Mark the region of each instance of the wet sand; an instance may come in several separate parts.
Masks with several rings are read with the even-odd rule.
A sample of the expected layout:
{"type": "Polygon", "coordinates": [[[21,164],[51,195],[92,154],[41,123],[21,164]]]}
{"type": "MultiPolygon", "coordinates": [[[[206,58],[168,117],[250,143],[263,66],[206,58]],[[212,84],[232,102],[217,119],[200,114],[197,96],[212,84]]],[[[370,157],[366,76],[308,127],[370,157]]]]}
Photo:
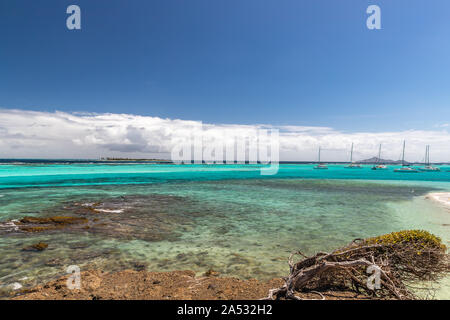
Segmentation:
{"type": "Polygon", "coordinates": [[[435,193],[431,193],[427,194],[426,198],[435,201],[450,210],[450,192],[437,192],[435,193]]]}

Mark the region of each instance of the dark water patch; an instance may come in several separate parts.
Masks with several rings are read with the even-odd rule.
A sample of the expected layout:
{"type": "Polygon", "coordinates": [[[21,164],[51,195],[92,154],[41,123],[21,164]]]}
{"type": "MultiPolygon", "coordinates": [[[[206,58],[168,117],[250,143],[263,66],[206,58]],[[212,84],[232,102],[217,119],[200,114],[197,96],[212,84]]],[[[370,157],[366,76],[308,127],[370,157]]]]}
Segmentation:
{"type": "Polygon", "coordinates": [[[241,184],[250,186],[253,188],[268,188],[272,190],[292,190],[316,192],[326,193],[349,194],[349,193],[355,195],[361,194],[363,195],[368,194],[391,199],[396,199],[403,198],[399,200],[409,199],[416,196],[420,196],[440,189],[428,187],[400,185],[384,183],[358,181],[338,180],[316,180],[312,179],[308,180],[295,180],[288,179],[284,180],[252,180],[240,181],[241,184]]]}
{"type": "Polygon", "coordinates": [[[179,237],[181,231],[193,224],[193,219],[205,214],[191,208],[195,207],[191,201],[184,197],[166,195],[151,194],[147,195],[134,195],[106,198],[89,198],[84,201],[65,202],[48,209],[47,212],[18,220],[8,220],[0,223],[0,233],[4,235],[9,234],[14,235],[25,232],[57,233],[61,231],[68,233],[79,233],[92,234],[115,239],[155,241],[161,241],[165,240],[174,241],[179,237]],[[56,219],[63,220],[65,221],[69,219],[76,220],[83,220],[83,224],[77,223],[52,223],[56,219]],[[65,215],[54,217],[54,213],[65,215]]]}

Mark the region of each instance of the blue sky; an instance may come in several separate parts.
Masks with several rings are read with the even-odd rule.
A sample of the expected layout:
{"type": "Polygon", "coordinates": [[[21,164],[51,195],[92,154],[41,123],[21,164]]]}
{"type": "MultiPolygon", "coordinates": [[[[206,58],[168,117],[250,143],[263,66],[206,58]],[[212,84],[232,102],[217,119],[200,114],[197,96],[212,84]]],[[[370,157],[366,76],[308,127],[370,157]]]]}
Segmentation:
{"type": "Polygon", "coordinates": [[[411,0],[368,1],[360,0],[321,1],[281,0],[153,0],[149,1],[101,0],[59,0],[33,1],[14,0],[0,2],[0,107],[41,111],[123,113],[201,121],[209,123],[327,126],[346,132],[367,131],[430,130],[450,121],[450,1],[439,1],[411,0]],[[69,31],[66,27],[66,7],[71,4],[80,5],[82,12],[82,31],[69,31]],[[380,5],[382,13],[382,30],[367,30],[365,10],[370,3],[380,5]]]}

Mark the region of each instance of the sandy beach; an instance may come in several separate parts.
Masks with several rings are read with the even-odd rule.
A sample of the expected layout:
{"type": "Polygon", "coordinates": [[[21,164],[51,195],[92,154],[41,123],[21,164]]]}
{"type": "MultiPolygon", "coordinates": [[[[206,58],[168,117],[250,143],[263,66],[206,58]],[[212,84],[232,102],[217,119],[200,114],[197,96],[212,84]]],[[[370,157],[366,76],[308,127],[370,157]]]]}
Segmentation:
{"type": "Polygon", "coordinates": [[[429,199],[435,201],[450,210],[450,192],[438,192],[434,193],[430,193],[426,195],[426,199],[429,199]]]}

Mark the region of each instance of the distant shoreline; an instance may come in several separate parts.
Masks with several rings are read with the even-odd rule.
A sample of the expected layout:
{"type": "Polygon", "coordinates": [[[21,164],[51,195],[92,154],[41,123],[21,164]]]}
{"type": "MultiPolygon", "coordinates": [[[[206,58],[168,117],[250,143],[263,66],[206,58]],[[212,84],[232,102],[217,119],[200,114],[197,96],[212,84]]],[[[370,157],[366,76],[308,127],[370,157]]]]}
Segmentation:
{"type": "MultiPolygon", "coordinates": [[[[111,163],[115,162],[120,163],[128,162],[133,163],[150,163],[171,164],[175,164],[172,160],[168,159],[122,158],[111,158],[89,159],[40,159],[38,158],[34,159],[6,158],[4,159],[0,159],[0,165],[5,164],[54,164],[52,163],[65,164],[90,163],[94,164],[111,163]]],[[[279,161],[278,164],[306,164],[315,165],[321,163],[325,163],[331,165],[347,165],[351,163],[347,161],[290,161],[279,161]]],[[[371,165],[375,165],[381,163],[394,166],[401,165],[401,161],[397,161],[387,160],[379,162],[366,160],[356,161],[355,163],[368,166],[371,165]]],[[[429,164],[436,166],[450,166],[450,162],[435,162],[429,164]]],[[[417,162],[404,162],[408,165],[413,166],[421,166],[425,163],[417,162]]],[[[242,165],[251,163],[245,162],[239,162],[235,161],[232,163],[214,163],[217,164],[238,164],[242,165]]],[[[198,160],[192,160],[190,164],[200,164],[198,160]]],[[[202,164],[206,163],[204,160],[202,164]]],[[[257,163],[263,165],[265,164],[257,163]]]]}
{"type": "Polygon", "coordinates": [[[106,158],[102,158],[99,160],[97,161],[140,161],[157,162],[172,162],[171,160],[165,159],[155,159],[137,158],[112,158],[108,157],[106,158]]]}

